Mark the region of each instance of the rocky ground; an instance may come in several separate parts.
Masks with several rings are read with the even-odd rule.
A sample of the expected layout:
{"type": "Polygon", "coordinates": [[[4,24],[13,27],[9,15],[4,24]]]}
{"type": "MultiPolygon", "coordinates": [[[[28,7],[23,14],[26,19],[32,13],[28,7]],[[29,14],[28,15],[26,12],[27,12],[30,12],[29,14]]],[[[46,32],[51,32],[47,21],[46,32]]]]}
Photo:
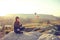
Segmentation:
{"type": "Polygon", "coordinates": [[[37,32],[33,31],[35,32],[25,32],[22,34],[17,34],[13,32],[11,32],[5,36],[1,39],[0,40],[60,40],[60,38],[59,37],[52,34],[46,34],[48,33],[44,34],[39,33],[41,32],[37,32]]]}
{"type": "Polygon", "coordinates": [[[31,32],[27,33],[25,32],[22,34],[16,34],[13,32],[10,33],[6,35],[6,36],[1,39],[2,40],[37,40],[41,34],[37,32],[31,32]]]}

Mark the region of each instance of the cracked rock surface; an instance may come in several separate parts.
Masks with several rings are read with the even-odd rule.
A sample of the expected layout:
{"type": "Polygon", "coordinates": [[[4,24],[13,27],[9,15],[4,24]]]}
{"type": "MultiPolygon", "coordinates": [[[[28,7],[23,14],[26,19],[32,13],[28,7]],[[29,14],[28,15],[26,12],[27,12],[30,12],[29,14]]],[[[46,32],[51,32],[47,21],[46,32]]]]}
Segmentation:
{"type": "Polygon", "coordinates": [[[6,35],[6,36],[1,39],[2,40],[37,40],[41,34],[38,32],[31,32],[27,33],[25,32],[22,34],[15,34],[14,32],[10,32],[10,33],[6,35]]]}
{"type": "Polygon", "coordinates": [[[38,40],[60,40],[60,38],[52,34],[42,34],[44,35],[40,36],[38,40]]]}

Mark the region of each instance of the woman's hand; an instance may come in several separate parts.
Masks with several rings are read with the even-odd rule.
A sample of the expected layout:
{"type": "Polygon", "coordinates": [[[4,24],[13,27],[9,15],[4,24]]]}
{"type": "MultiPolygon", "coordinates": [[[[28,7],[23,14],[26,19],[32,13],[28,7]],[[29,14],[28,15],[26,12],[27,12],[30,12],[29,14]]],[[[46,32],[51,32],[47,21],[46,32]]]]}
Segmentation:
{"type": "Polygon", "coordinates": [[[20,31],[20,29],[17,29],[17,31],[20,31]]]}

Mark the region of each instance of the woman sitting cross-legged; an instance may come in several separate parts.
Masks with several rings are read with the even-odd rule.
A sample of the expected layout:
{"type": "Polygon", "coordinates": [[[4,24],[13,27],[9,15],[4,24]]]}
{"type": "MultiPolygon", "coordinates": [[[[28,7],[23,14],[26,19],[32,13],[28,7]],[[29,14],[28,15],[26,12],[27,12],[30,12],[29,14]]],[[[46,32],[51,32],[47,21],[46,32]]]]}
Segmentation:
{"type": "Polygon", "coordinates": [[[17,18],[16,16],[14,24],[14,31],[17,35],[18,34],[24,33],[22,31],[26,28],[22,27],[22,25],[18,16],[17,18]]]}

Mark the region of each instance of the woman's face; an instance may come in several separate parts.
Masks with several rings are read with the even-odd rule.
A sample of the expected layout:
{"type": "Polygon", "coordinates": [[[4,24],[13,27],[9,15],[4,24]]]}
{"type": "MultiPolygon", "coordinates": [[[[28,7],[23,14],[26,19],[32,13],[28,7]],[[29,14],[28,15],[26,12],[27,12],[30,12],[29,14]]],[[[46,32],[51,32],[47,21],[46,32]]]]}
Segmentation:
{"type": "Polygon", "coordinates": [[[17,21],[20,21],[18,18],[17,21]]]}

